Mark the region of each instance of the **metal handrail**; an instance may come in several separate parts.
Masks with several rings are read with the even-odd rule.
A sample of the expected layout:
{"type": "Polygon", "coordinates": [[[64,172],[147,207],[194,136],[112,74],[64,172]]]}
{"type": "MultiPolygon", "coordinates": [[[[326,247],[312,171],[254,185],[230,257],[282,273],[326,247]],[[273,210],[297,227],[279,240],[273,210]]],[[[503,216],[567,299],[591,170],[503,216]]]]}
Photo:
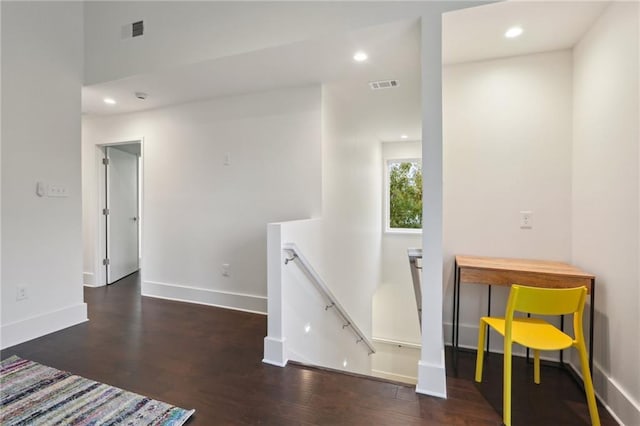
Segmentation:
{"type": "Polygon", "coordinates": [[[422,258],[422,249],[412,248],[407,250],[408,254],[411,273],[413,284],[420,327],[422,330],[422,305],[421,284],[420,271],[423,267],[418,265],[418,260],[422,258]]]}
{"type": "Polygon", "coordinates": [[[291,257],[285,259],[285,265],[295,260],[300,265],[305,273],[310,279],[314,285],[326,300],[327,302],[325,309],[335,308],[336,313],[340,315],[344,322],[342,329],[349,327],[355,333],[358,338],[355,342],[357,344],[362,342],[368,347],[370,355],[376,352],[372,342],[364,334],[356,324],[326,285],[323,280],[311,265],[309,261],[303,256],[299,248],[293,243],[284,243],[282,249],[290,253],[291,257]]]}

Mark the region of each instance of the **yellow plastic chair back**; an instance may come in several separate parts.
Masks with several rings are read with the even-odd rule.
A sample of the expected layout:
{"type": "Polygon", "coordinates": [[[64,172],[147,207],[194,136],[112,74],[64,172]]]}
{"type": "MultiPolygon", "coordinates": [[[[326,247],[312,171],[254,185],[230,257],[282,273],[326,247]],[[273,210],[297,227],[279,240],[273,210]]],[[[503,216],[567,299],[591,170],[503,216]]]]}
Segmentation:
{"type": "Polygon", "coordinates": [[[540,384],[540,350],[559,350],[575,346],[580,356],[584,384],[592,425],[599,426],[600,422],[586,352],[586,347],[583,333],[582,320],[587,291],[587,287],[569,288],[543,288],[512,285],[504,318],[492,317],[484,317],[480,319],[476,365],[476,381],[481,382],[482,376],[485,340],[487,326],[491,327],[504,336],[503,419],[504,425],[511,426],[511,386],[512,344],[515,342],[534,350],[534,382],[540,384]],[[545,320],[534,318],[513,317],[515,312],[521,312],[540,315],[560,315],[573,314],[574,337],[569,336],[545,320]]]}

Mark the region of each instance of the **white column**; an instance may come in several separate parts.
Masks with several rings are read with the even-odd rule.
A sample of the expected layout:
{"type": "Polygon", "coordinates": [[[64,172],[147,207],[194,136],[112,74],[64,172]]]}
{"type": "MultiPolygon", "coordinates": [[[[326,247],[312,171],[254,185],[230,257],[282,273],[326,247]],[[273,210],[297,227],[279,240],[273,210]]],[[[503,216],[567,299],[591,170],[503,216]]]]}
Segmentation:
{"type": "Polygon", "coordinates": [[[446,380],[442,323],[443,301],[443,222],[442,218],[443,206],[443,177],[442,113],[441,15],[436,13],[421,17],[422,37],[421,42],[422,90],[422,146],[423,176],[423,253],[422,286],[422,343],[421,356],[418,366],[418,382],[415,392],[446,398],[446,380]]]}
{"type": "Polygon", "coordinates": [[[282,273],[283,256],[281,236],[281,224],[269,224],[267,230],[267,258],[268,316],[268,326],[267,335],[264,340],[264,355],[263,362],[265,363],[283,367],[287,364],[285,345],[285,340],[283,334],[283,316],[282,273]]]}

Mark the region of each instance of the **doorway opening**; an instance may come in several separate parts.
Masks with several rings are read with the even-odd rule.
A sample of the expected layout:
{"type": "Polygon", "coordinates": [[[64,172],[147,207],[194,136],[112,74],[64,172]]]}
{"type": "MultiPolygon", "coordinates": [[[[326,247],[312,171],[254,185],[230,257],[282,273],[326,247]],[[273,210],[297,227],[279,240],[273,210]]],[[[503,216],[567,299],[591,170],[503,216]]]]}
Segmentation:
{"type": "Polygon", "coordinates": [[[141,241],[142,219],[142,139],[98,146],[97,159],[98,163],[99,229],[97,241],[99,257],[96,262],[96,269],[99,273],[101,283],[109,285],[140,270],[142,249],[141,241]]]}

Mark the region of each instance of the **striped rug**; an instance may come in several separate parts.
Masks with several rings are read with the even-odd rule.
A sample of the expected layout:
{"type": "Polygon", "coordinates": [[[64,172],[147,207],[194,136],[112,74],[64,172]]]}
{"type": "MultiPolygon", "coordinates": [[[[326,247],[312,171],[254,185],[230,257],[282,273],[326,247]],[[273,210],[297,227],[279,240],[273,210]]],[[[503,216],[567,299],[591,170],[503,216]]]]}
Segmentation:
{"type": "Polygon", "coordinates": [[[130,392],[94,381],[14,356],[0,362],[0,425],[6,426],[13,425],[165,425],[177,426],[183,425],[195,411],[189,411],[130,392]]]}

